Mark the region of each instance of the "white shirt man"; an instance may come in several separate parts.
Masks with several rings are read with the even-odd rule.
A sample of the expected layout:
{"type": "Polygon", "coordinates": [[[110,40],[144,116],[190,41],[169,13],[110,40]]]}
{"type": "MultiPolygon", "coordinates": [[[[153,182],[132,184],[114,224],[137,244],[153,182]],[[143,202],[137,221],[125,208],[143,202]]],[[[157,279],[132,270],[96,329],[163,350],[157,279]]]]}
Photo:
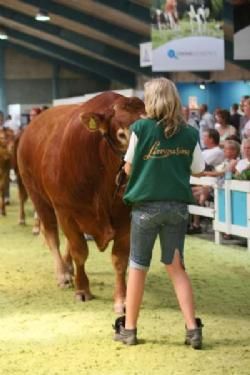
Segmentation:
{"type": "Polygon", "coordinates": [[[204,148],[203,139],[203,134],[206,130],[214,128],[214,119],[212,114],[208,112],[208,109],[206,104],[202,104],[199,109],[200,117],[199,125],[200,133],[200,139],[202,148],[204,148]]]}
{"type": "Polygon", "coordinates": [[[203,156],[205,161],[207,165],[214,167],[215,167],[220,164],[224,161],[224,154],[223,150],[219,147],[220,136],[217,130],[213,129],[209,129],[203,132],[203,143],[206,148],[206,149],[202,151],[203,156]]]}

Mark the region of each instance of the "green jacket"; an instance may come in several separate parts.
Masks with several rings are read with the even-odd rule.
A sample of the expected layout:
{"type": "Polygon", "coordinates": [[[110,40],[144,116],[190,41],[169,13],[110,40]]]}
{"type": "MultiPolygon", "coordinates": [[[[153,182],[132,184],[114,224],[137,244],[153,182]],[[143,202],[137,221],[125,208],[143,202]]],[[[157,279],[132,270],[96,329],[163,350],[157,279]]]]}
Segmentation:
{"type": "Polygon", "coordinates": [[[189,182],[190,178],[193,153],[199,139],[199,132],[191,126],[183,124],[175,135],[168,139],[165,138],[163,127],[157,124],[156,120],[148,119],[137,120],[131,127],[131,129],[139,139],[136,147],[133,161],[131,174],[124,196],[125,203],[130,204],[147,201],[174,201],[190,203],[194,202],[189,182]]]}

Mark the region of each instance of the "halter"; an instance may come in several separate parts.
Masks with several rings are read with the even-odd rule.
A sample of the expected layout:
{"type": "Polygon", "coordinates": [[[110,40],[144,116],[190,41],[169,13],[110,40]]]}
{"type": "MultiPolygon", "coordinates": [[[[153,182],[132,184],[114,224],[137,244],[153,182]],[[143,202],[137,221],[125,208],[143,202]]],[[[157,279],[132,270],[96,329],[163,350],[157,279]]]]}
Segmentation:
{"type": "Polygon", "coordinates": [[[111,148],[114,153],[118,156],[121,161],[123,160],[125,153],[119,150],[114,143],[108,134],[104,133],[106,134],[103,134],[104,139],[105,139],[111,148]]]}
{"type": "Polygon", "coordinates": [[[115,179],[115,183],[116,187],[113,194],[113,201],[114,201],[121,187],[125,185],[127,178],[126,174],[123,169],[123,167],[125,163],[124,158],[125,152],[123,152],[118,149],[117,148],[113,141],[107,133],[103,134],[103,137],[106,141],[114,153],[119,157],[120,161],[121,162],[116,175],[115,179]]]}

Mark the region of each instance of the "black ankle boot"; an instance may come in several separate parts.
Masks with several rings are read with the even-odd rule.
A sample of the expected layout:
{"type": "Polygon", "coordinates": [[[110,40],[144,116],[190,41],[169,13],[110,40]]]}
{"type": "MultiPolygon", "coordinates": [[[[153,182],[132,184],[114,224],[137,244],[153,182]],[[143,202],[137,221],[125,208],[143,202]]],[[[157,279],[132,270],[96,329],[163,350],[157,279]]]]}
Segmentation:
{"type": "Polygon", "coordinates": [[[201,320],[200,318],[196,318],[195,320],[196,322],[197,328],[191,329],[190,330],[186,328],[185,344],[187,345],[191,345],[194,349],[201,349],[202,347],[202,329],[203,325],[201,320]]]}
{"type": "Polygon", "coordinates": [[[121,316],[115,320],[115,324],[113,325],[114,331],[115,329],[114,341],[119,341],[125,343],[123,344],[131,345],[135,345],[138,343],[137,338],[137,329],[125,329],[125,316],[121,316]]]}

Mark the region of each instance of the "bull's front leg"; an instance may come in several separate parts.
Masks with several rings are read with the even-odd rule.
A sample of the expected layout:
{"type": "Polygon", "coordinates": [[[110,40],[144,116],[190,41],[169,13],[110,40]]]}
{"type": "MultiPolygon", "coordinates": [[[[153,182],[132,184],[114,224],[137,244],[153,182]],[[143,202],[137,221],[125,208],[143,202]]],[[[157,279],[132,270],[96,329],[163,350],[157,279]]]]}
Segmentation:
{"type": "Polygon", "coordinates": [[[75,275],[75,295],[77,300],[81,301],[85,301],[92,300],[93,296],[90,290],[89,280],[85,271],[85,263],[88,257],[88,247],[85,239],[83,235],[80,233],[78,238],[70,239],[68,237],[68,247],[70,254],[74,261],[76,270],[75,275]]]}
{"type": "Polygon", "coordinates": [[[114,299],[114,311],[119,314],[124,313],[125,306],[126,290],[126,273],[128,264],[129,252],[129,230],[125,233],[119,233],[119,231],[116,233],[112,250],[112,260],[113,266],[115,270],[115,278],[114,299]]]}
{"type": "Polygon", "coordinates": [[[85,263],[88,257],[88,248],[87,243],[83,235],[78,226],[72,217],[69,217],[67,211],[65,214],[63,210],[57,210],[57,214],[62,228],[64,233],[67,238],[67,247],[68,257],[66,254],[65,260],[69,261],[71,256],[73,260],[75,265],[75,295],[77,300],[81,301],[85,301],[92,300],[93,296],[90,290],[89,281],[87,275],[85,271],[85,263]]]}

